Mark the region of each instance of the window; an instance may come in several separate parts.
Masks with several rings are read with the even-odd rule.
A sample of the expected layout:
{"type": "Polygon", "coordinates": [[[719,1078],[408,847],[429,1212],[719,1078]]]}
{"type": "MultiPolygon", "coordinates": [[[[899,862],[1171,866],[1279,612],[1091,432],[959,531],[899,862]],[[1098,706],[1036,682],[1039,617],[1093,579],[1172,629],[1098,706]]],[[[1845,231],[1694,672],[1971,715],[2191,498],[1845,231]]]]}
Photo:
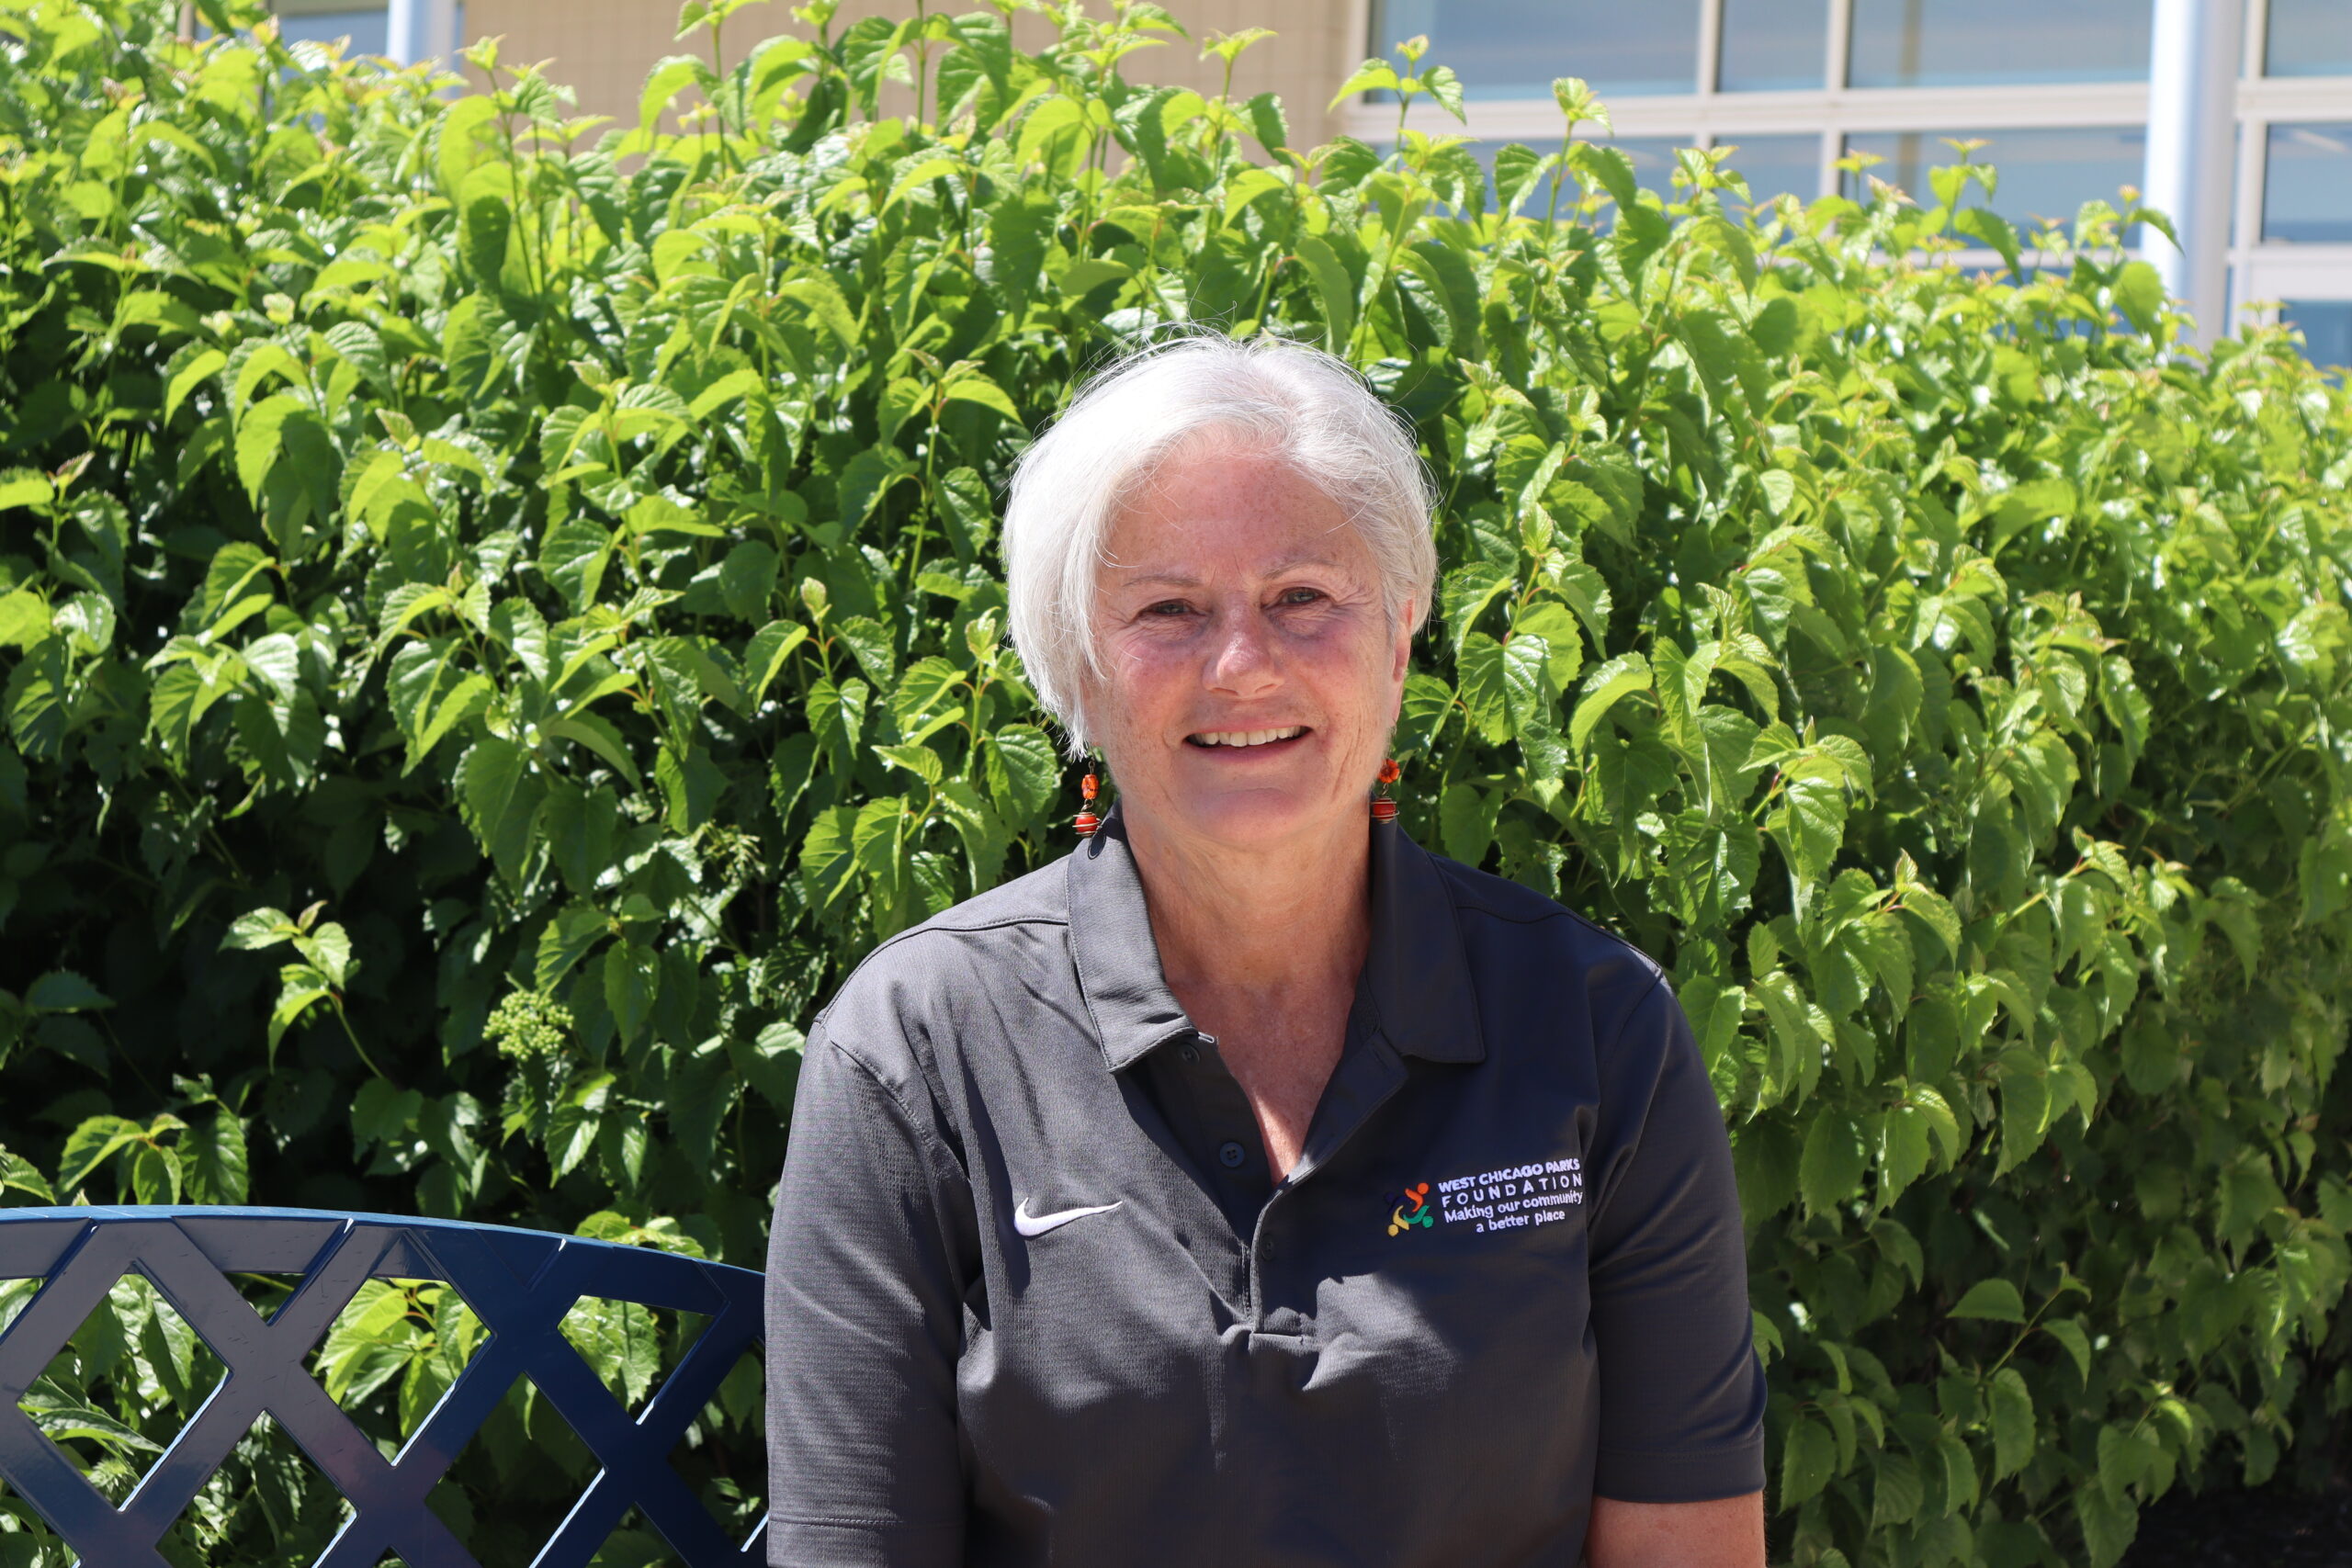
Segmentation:
{"type": "Polygon", "coordinates": [[[1726,165],[1745,175],[1752,201],[1760,206],[1785,193],[1808,203],[1821,194],[1821,137],[1815,134],[1752,136],[1719,135],[1716,145],[1732,144],[1736,149],[1726,160],[1726,165]]]}
{"type": "MultiPolygon", "coordinates": [[[[1856,87],[1883,87],[2143,80],[2150,67],[2153,6],[2151,0],[1854,0],[1849,81],[1856,87]]],[[[2313,4],[2341,6],[2344,0],[2312,0],[2313,4]]]]}
{"type": "Polygon", "coordinates": [[[1445,64],[1457,73],[1470,98],[1549,99],[1555,76],[1583,76],[1602,95],[1690,94],[1697,82],[1698,0],[1375,0],[1373,51],[1385,54],[1404,39],[1425,34],[1431,43],[1425,63],[1445,64]]]}
{"type": "Polygon", "coordinates": [[[1724,0],[1718,88],[1724,92],[1820,89],[1825,85],[1828,0],[1724,0]]]}
{"type": "MultiPolygon", "coordinates": [[[[2142,183],[2145,158],[2145,132],[2141,127],[2129,128],[2016,130],[1990,133],[1970,161],[1993,164],[1998,172],[1996,195],[1985,204],[1980,187],[1972,186],[1966,204],[1984,204],[2029,234],[2048,219],[2069,228],[2081,203],[2096,198],[2120,205],[2119,186],[2142,183]]],[[[1849,136],[1847,152],[1877,154],[1885,161],[1868,172],[1903,189],[1926,206],[1936,200],[1927,177],[1929,169],[1962,162],[1947,141],[1965,139],[1957,132],[1886,132],[1849,136]]],[[[1868,185],[1848,175],[1847,189],[1859,199],[1868,185]]]]}
{"type": "Polygon", "coordinates": [[[388,13],[381,9],[300,14],[279,17],[281,37],[289,43],[313,41],[322,43],[348,39],[345,53],[352,57],[384,54],[388,47],[388,13]]]}
{"type": "Polygon", "coordinates": [[[2269,128],[2267,179],[2264,194],[2262,238],[2270,241],[2340,243],[2352,243],[2352,124],[2274,124],[2269,128]]]}
{"type": "Polygon", "coordinates": [[[274,6],[282,38],[289,43],[311,42],[325,43],[348,39],[347,55],[355,56],[385,54],[389,45],[388,9],[382,5],[370,6],[346,0],[278,0],[274,6]]]}
{"type": "Polygon", "coordinates": [[[2352,367],[2352,300],[2328,301],[2288,301],[2281,307],[2280,322],[2304,333],[2307,356],[2316,365],[2339,368],[2352,367]]]}
{"type": "Polygon", "coordinates": [[[2352,6],[2344,0],[2271,0],[2267,32],[2265,72],[2271,76],[2297,76],[2352,74],[2352,6]]]}

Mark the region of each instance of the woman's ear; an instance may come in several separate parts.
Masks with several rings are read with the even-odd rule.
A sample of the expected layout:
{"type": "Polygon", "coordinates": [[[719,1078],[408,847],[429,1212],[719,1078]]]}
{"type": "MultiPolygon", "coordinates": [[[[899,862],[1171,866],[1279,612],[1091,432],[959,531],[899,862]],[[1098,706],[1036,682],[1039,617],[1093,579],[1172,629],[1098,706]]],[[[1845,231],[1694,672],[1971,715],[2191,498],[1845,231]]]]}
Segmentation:
{"type": "Polygon", "coordinates": [[[1409,669],[1413,628],[1417,626],[1419,607],[1417,601],[1408,600],[1401,606],[1394,626],[1394,642],[1391,676],[1391,682],[1400,689],[1409,669]]]}

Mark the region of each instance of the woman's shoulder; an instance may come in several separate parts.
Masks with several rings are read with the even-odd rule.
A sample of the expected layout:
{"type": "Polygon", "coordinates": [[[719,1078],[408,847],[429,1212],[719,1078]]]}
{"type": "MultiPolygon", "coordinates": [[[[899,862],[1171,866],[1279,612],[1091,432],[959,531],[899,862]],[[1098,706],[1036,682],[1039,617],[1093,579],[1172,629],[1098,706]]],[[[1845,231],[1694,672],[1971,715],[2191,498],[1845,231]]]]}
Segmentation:
{"type": "Polygon", "coordinates": [[[1432,852],[1430,858],[1453,904],[1465,951],[1474,969],[1494,969],[1549,985],[1571,978],[1587,993],[1612,992],[1629,1003],[1642,999],[1663,979],[1663,967],[1634,943],[1558,900],[1516,881],[1490,874],[1432,852]]]}

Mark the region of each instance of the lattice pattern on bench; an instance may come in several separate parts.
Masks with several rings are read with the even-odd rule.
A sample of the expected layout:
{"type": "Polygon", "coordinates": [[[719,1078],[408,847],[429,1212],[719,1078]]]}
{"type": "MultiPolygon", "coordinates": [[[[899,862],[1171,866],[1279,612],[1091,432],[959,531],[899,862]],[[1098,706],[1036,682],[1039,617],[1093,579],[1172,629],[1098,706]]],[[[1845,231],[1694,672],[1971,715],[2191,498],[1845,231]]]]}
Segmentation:
{"type": "Polygon", "coordinates": [[[689,1568],[758,1562],[764,1531],[733,1544],[668,1461],[687,1428],[762,1330],[762,1280],[757,1272],[653,1250],[523,1230],[421,1219],[284,1210],[120,1207],[0,1210],[0,1279],[43,1279],[40,1291],[0,1336],[0,1475],[93,1568],[168,1568],[156,1544],[264,1412],[291,1437],[355,1510],[317,1562],[319,1568],[375,1568],[389,1551],[411,1568],[481,1568],[425,1499],[518,1377],[528,1376],[602,1466],[536,1560],[532,1568],[585,1568],[632,1505],[689,1568]],[[118,1509],[19,1407],[19,1401],[120,1278],[140,1272],[227,1366],[227,1376],[118,1509]],[[489,1332],[462,1373],[390,1461],[334,1403],[303,1361],[368,1279],[439,1280],[455,1288],[489,1332]],[[565,1314],[585,1296],[707,1315],[710,1322],[644,1408],[633,1418],[562,1331],[565,1314]],[[227,1274],[300,1275],[293,1293],[265,1321],[238,1292],[227,1274]]]}

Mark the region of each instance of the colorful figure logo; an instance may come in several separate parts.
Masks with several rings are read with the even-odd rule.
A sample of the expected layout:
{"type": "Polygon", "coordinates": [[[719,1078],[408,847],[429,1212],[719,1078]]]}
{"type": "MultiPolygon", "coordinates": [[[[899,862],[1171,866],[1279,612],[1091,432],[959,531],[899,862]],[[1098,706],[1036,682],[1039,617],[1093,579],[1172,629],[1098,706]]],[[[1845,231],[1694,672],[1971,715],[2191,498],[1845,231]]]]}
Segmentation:
{"type": "Polygon", "coordinates": [[[1413,1226],[1429,1227],[1433,1224],[1433,1213],[1427,1204],[1430,1184],[1425,1181],[1407,1190],[1400,1195],[1391,1195],[1396,1199],[1387,1225],[1387,1234],[1392,1237],[1401,1235],[1413,1226]]]}

